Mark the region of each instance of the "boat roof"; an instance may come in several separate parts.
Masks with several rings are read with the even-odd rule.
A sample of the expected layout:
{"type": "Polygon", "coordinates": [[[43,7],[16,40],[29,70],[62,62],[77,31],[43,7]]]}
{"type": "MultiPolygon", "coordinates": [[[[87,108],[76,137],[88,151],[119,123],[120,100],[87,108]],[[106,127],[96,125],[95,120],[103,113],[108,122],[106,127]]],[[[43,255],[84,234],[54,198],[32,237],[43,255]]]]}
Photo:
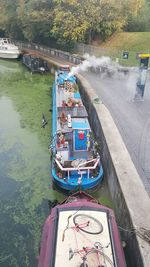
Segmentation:
{"type": "MultiPolygon", "coordinates": [[[[55,254],[55,262],[54,267],[66,266],[73,267],[79,267],[82,262],[81,256],[77,253],[69,261],[69,252],[72,253],[78,250],[83,250],[83,247],[87,248],[91,248],[95,244],[101,244],[103,253],[108,257],[101,257],[101,266],[105,266],[103,265],[107,262],[107,267],[110,267],[114,265],[112,250],[112,245],[109,230],[110,232],[108,221],[108,217],[106,211],[94,210],[61,210],[59,213],[57,233],[56,247],[55,254]],[[75,227],[73,219],[77,215],[79,215],[75,218],[80,218],[86,221],[88,220],[88,216],[86,219],[86,215],[90,216],[95,219],[102,223],[103,229],[101,233],[97,234],[91,234],[84,232],[80,230],[78,232],[74,229],[70,227],[75,227]],[[69,223],[69,227],[65,232],[65,236],[64,231],[68,223],[68,218],[70,218],[69,223]],[[109,258],[110,262],[105,258],[109,258]],[[63,242],[63,235],[65,240],[63,242]]],[[[96,253],[91,253],[87,258],[88,267],[92,267],[99,266],[96,263],[97,257],[96,253]]],[[[94,223],[93,225],[93,230],[92,228],[89,230],[94,232],[96,231],[94,223]]]]}
{"type": "Polygon", "coordinates": [[[75,92],[74,94],[74,98],[77,99],[81,99],[81,96],[79,92],[75,92]]]}
{"type": "Polygon", "coordinates": [[[62,66],[61,64],[59,68],[69,68],[71,67],[67,64],[63,64],[62,66]]]}
{"type": "Polygon", "coordinates": [[[58,74],[57,78],[58,82],[60,85],[64,84],[65,81],[75,83],[76,81],[76,77],[74,76],[69,76],[67,72],[63,72],[60,70],[59,72],[58,70],[58,74]]]}
{"type": "Polygon", "coordinates": [[[59,70],[64,71],[68,71],[66,72],[70,71],[70,66],[68,65],[60,65],[59,70]]]}
{"type": "Polygon", "coordinates": [[[0,41],[1,49],[8,50],[8,49],[10,50],[6,52],[8,53],[12,48],[13,52],[15,48],[15,51],[17,49],[18,51],[18,47],[9,40],[11,39],[5,38],[0,38],[0,41]]]}
{"type": "Polygon", "coordinates": [[[58,107],[57,110],[58,113],[57,114],[58,118],[60,118],[63,111],[67,117],[68,114],[70,114],[72,118],[83,118],[88,117],[87,111],[86,110],[84,106],[80,106],[82,107],[58,107]]]}
{"type": "Polygon", "coordinates": [[[67,132],[71,132],[73,130],[89,130],[91,129],[87,118],[74,118],[76,117],[72,118],[72,123],[71,127],[68,127],[68,122],[66,121],[67,122],[62,125],[60,122],[60,120],[57,120],[57,129],[58,133],[60,131],[64,133],[67,132]]]}
{"type": "Polygon", "coordinates": [[[90,126],[87,118],[80,118],[76,119],[72,119],[72,128],[75,129],[82,129],[80,130],[86,129],[90,129],[90,126]]]}
{"type": "Polygon", "coordinates": [[[0,41],[9,41],[9,38],[0,38],[0,41]]]}
{"type": "Polygon", "coordinates": [[[9,38],[0,38],[0,44],[3,45],[12,45],[12,43],[11,43],[9,38]]]}

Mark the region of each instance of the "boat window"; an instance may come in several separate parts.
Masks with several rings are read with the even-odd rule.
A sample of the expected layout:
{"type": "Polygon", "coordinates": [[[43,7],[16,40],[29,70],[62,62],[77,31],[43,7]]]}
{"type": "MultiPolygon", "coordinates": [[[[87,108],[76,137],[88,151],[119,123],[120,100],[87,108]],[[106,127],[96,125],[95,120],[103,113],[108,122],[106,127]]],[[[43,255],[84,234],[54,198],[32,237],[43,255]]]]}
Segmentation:
{"type": "Polygon", "coordinates": [[[60,66],[59,70],[60,68],[60,71],[66,72],[69,72],[70,71],[70,67],[68,66],[60,66]]]}
{"type": "Polygon", "coordinates": [[[84,131],[78,131],[78,136],[79,140],[84,140],[84,131]]]}

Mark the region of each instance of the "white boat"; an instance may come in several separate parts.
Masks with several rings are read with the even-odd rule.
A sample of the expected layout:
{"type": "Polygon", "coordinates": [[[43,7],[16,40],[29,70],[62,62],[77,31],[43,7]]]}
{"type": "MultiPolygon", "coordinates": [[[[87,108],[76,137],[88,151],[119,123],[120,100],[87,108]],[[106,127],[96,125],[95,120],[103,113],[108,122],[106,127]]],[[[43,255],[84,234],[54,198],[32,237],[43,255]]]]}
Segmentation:
{"type": "Polygon", "coordinates": [[[8,38],[0,38],[0,58],[7,59],[17,59],[19,56],[21,52],[20,52],[18,47],[12,43],[10,41],[8,38]]]}

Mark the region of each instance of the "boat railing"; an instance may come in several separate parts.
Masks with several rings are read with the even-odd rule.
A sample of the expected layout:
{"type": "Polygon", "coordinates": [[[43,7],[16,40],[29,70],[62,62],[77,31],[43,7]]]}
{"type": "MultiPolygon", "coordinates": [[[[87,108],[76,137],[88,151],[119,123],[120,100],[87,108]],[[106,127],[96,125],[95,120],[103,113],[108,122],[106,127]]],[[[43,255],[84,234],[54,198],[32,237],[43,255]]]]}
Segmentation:
{"type": "MultiPolygon", "coordinates": [[[[82,175],[83,175],[82,169],[81,166],[85,165],[85,163],[81,163],[78,165],[78,172],[79,172],[79,174],[81,175],[80,179],[79,179],[79,181],[82,180],[82,175]]],[[[86,164],[88,164],[91,163],[96,160],[99,159],[100,162],[100,156],[97,157],[97,159],[95,159],[86,162],[86,164]]],[[[96,161],[95,165],[91,167],[94,167],[95,166],[96,169],[97,165],[98,164],[97,161],[96,161]],[[96,165],[96,166],[95,165],[96,165]]],[[[88,179],[90,174],[89,172],[90,168],[88,168],[88,179]]]]}
{"type": "MultiPolygon", "coordinates": [[[[100,161],[100,156],[99,156],[95,159],[93,159],[86,162],[86,164],[94,162],[96,161],[97,163],[98,158],[100,161]]],[[[81,166],[85,165],[85,162],[84,164],[83,162],[78,165],[78,170],[79,170],[81,166]]],[[[95,166],[95,165],[94,164],[94,166],[95,166]]]]}
{"type": "Polygon", "coordinates": [[[63,167],[59,160],[55,159],[55,161],[60,169],[60,170],[64,172],[64,171],[68,172],[68,181],[70,176],[70,171],[78,171],[79,173],[80,175],[81,173],[81,178],[82,180],[82,175],[81,171],[86,171],[87,169],[88,173],[88,179],[89,177],[89,171],[92,170],[96,169],[96,168],[98,165],[100,161],[100,156],[99,156],[95,159],[93,159],[86,162],[80,164],[76,167],[63,167]],[[94,162],[96,163],[92,166],[83,166],[83,165],[91,163],[94,162]]]}

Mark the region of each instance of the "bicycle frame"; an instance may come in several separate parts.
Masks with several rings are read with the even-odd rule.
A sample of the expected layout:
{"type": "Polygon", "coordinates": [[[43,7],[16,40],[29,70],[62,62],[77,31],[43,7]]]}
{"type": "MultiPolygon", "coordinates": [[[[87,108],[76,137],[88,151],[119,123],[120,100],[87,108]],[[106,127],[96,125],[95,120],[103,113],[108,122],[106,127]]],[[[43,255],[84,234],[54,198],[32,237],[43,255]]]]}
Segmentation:
{"type": "MultiPolygon", "coordinates": [[[[88,266],[86,262],[87,262],[87,255],[93,252],[94,253],[96,253],[97,261],[97,267],[101,267],[102,266],[100,260],[100,256],[103,256],[103,261],[107,260],[110,264],[112,267],[113,265],[113,264],[110,259],[103,251],[103,247],[100,243],[96,245],[96,243],[92,244],[91,242],[91,244],[95,246],[88,247],[84,247],[81,249],[76,249],[78,250],[73,251],[72,249],[69,250],[70,256],[69,255],[69,260],[71,260],[75,254],[77,254],[81,257],[82,261],[81,266],[89,267],[88,266]]],[[[66,230],[69,229],[73,230],[75,237],[77,248],[78,248],[78,244],[76,234],[76,232],[80,232],[80,234],[84,235],[84,232],[83,234],[82,229],[86,228],[89,225],[90,221],[88,221],[84,223],[79,224],[75,224],[75,226],[73,226],[69,227],[69,219],[73,216],[69,216],[68,219],[68,223],[66,229],[64,230],[63,237],[62,241],[64,241],[64,239],[65,235],[64,235],[66,230]]],[[[87,239],[87,237],[84,238],[87,239]]]]}

